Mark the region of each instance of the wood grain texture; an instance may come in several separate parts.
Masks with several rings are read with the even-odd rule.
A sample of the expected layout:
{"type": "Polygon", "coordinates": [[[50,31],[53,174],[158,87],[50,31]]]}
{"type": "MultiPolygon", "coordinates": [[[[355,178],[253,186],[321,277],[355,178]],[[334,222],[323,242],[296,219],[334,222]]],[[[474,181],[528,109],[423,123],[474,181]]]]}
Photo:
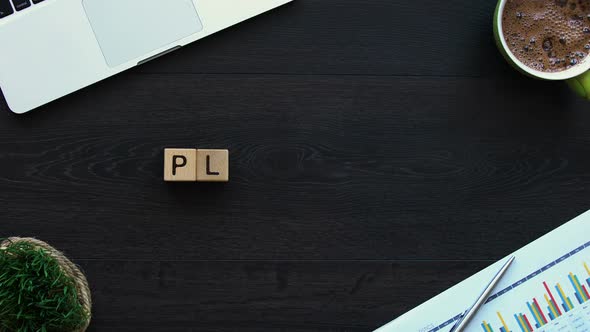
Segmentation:
{"type": "Polygon", "coordinates": [[[293,262],[253,261],[198,262],[176,261],[80,261],[87,274],[102,276],[97,280],[92,280],[95,308],[95,317],[89,331],[115,330],[120,331],[302,331],[370,331],[399,314],[451,285],[449,279],[440,281],[439,271],[447,271],[449,277],[460,279],[468,276],[472,270],[486,267],[484,262],[389,262],[315,261],[293,262]],[[420,284],[416,283],[415,275],[420,275],[420,284]],[[375,302],[374,298],[381,298],[382,302],[375,302]]]}
{"type": "Polygon", "coordinates": [[[456,76],[495,76],[512,71],[497,54],[492,35],[492,16],[497,1],[430,0],[402,1],[367,0],[361,3],[351,0],[297,0],[285,6],[188,46],[174,54],[136,69],[140,73],[242,73],[367,75],[456,76]]]}
{"type": "Polygon", "coordinates": [[[85,268],[94,291],[96,307],[91,331],[369,331],[588,209],[590,198],[590,116],[588,103],[575,97],[564,85],[524,78],[505,65],[493,44],[491,32],[492,1],[396,1],[301,0],[188,47],[176,53],[92,86],[21,117],[0,106],[0,206],[3,235],[36,236],[58,247],[85,268]],[[230,184],[170,184],[162,181],[164,147],[228,147],[232,160],[230,184]]]}

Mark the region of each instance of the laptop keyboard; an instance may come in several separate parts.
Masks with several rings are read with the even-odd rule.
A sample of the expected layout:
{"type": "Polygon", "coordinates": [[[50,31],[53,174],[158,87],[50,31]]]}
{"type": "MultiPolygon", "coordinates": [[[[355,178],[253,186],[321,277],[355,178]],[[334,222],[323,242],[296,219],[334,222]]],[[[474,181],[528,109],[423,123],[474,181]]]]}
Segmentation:
{"type": "Polygon", "coordinates": [[[36,4],[41,2],[45,0],[0,0],[0,19],[15,13],[15,11],[20,11],[27,8],[31,7],[32,4],[36,4]]]}

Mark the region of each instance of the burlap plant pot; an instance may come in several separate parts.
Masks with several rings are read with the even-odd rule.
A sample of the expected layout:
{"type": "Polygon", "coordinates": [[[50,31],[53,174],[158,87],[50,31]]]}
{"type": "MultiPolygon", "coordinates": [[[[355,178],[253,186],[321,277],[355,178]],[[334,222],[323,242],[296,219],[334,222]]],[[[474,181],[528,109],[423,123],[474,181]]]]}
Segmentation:
{"type": "Polygon", "coordinates": [[[0,243],[0,248],[5,248],[10,244],[16,242],[27,242],[42,249],[50,256],[56,260],[64,273],[74,281],[77,292],[78,299],[83,308],[88,314],[88,319],[85,326],[75,331],[63,331],[66,332],[85,332],[90,323],[92,305],[91,294],[86,277],[75,264],[70,261],[65,255],[45,242],[32,238],[11,237],[0,243]]]}

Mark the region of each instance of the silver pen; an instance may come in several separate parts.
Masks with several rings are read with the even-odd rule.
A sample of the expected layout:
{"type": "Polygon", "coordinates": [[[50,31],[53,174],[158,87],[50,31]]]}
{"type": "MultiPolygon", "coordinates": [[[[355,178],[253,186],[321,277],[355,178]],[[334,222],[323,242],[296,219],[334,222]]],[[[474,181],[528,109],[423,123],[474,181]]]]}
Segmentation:
{"type": "Polygon", "coordinates": [[[515,256],[511,256],[505,264],[501,268],[483,291],[474,304],[463,314],[461,318],[453,327],[449,332],[462,332],[482,305],[483,305],[492,291],[498,283],[502,278],[510,266],[515,260],[515,256]]]}

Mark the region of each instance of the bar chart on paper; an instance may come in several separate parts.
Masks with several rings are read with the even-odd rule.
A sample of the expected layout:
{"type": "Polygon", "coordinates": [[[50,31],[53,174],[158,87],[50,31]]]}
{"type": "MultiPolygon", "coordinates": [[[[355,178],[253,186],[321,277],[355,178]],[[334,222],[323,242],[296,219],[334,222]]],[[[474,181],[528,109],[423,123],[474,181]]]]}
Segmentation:
{"type": "MultiPolygon", "coordinates": [[[[487,332],[531,332],[535,331],[546,332],[558,331],[563,332],[590,332],[590,268],[587,262],[590,262],[590,241],[558,258],[497,292],[489,297],[483,309],[478,313],[477,318],[482,318],[480,331],[487,332]]],[[[440,331],[447,326],[439,326],[440,331]]]]}
{"type": "Polygon", "coordinates": [[[489,306],[479,316],[490,316],[481,322],[481,331],[486,332],[498,331],[502,332],[563,331],[590,332],[590,270],[586,262],[579,263],[577,269],[575,265],[583,256],[576,257],[575,252],[572,256],[563,258],[527,277],[511,288],[488,300],[489,306]],[[551,269],[555,269],[551,275],[561,275],[561,278],[544,278],[543,272],[551,269]],[[494,305],[494,301],[498,302],[494,305]]]}
{"type": "MultiPolygon", "coordinates": [[[[584,214],[515,252],[516,260],[469,324],[466,331],[475,332],[590,332],[590,210],[584,214]]],[[[504,262],[502,260],[437,296],[411,311],[377,330],[377,332],[449,332],[504,262]]]]}
{"type": "MultiPolygon", "coordinates": [[[[483,307],[477,315],[475,321],[480,320],[480,326],[479,331],[488,332],[531,332],[535,331],[546,332],[590,332],[590,241],[558,258],[546,265],[505,287],[490,296],[483,307]]],[[[453,327],[461,315],[456,315],[439,325],[420,330],[431,332],[446,331],[453,327]]],[[[472,321],[469,331],[476,331],[472,321]]]]}

